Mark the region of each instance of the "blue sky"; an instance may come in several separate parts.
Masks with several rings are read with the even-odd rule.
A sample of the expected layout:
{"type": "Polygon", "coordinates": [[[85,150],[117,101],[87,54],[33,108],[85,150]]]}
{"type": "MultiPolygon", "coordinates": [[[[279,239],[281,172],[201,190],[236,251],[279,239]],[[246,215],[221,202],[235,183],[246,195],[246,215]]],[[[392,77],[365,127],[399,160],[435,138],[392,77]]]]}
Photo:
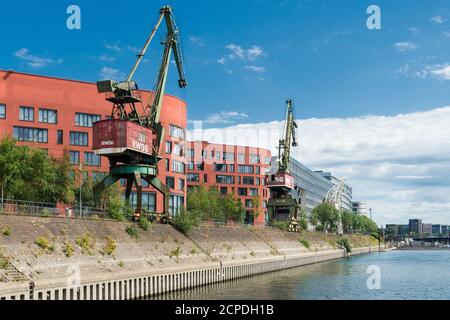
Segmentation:
{"type": "MultiPolygon", "coordinates": [[[[189,87],[184,93],[176,87],[176,79],[172,76],[168,91],[188,100],[190,119],[204,119],[215,114],[210,120],[212,125],[223,125],[231,122],[266,121],[282,118],[283,100],[288,97],[294,98],[297,103],[298,116],[302,118],[346,117],[371,114],[392,115],[446,105],[450,95],[448,84],[437,77],[420,77],[418,72],[448,63],[450,44],[449,1],[381,1],[347,0],[314,1],[298,0],[271,1],[263,0],[241,1],[135,1],[118,15],[118,6],[123,7],[123,1],[78,1],[73,2],[65,1],[10,1],[3,4],[3,24],[10,32],[2,33],[1,68],[93,81],[99,80],[103,68],[116,76],[124,75],[133,63],[134,50],[141,47],[157,17],[158,9],[164,4],[172,4],[181,32],[189,87]],[[82,30],[70,32],[65,25],[67,6],[74,3],[80,6],[82,14],[82,30]],[[375,2],[382,9],[382,30],[371,31],[366,28],[367,6],[375,2]],[[34,67],[13,54],[24,47],[32,57],[52,60],[41,67],[34,67]],[[230,59],[229,55],[243,53],[230,59]]],[[[142,87],[153,88],[162,48],[155,42],[151,47],[147,63],[143,65],[136,77],[142,87]]]]}
{"type": "MultiPolygon", "coordinates": [[[[109,77],[121,79],[131,67],[137,49],[141,47],[156,20],[160,6],[172,4],[180,30],[189,87],[183,91],[177,88],[175,67],[171,68],[168,92],[185,99],[189,106],[189,120],[204,120],[203,138],[213,141],[225,141],[275,149],[284,114],[284,102],[287,97],[295,99],[297,118],[302,119],[299,132],[301,145],[293,155],[311,168],[331,171],[353,187],[354,199],[368,202],[378,223],[405,223],[409,217],[422,217],[425,222],[450,223],[450,129],[450,0],[416,1],[405,0],[367,1],[363,0],[201,1],[135,1],[128,3],[121,1],[41,1],[9,1],[2,4],[2,25],[8,28],[3,32],[0,53],[0,68],[91,81],[109,77]],[[66,27],[66,8],[74,3],[81,8],[82,30],[70,32],[66,27]],[[382,15],[382,30],[370,30],[366,27],[367,9],[370,4],[379,5],[382,15]]],[[[152,89],[163,48],[155,41],[136,77],[141,87],[152,89]]],[[[155,39],[160,40],[163,35],[161,31],[155,39]]]]}

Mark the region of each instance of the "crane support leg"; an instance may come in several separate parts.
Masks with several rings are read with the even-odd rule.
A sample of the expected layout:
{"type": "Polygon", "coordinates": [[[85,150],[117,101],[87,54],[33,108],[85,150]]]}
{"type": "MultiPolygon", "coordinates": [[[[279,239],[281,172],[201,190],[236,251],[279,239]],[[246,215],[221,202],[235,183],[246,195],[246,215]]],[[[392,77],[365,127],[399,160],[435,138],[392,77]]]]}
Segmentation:
{"type": "Polygon", "coordinates": [[[108,188],[119,180],[119,177],[113,174],[110,174],[107,176],[100,182],[94,187],[94,196],[95,202],[97,207],[100,207],[101,203],[101,194],[102,194],[104,190],[108,188]]]}
{"type": "Polygon", "coordinates": [[[163,222],[170,222],[169,204],[170,196],[170,192],[168,188],[155,176],[147,176],[143,178],[151,185],[160,192],[162,193],[163,197],[163,207],[164,217],[163,222]]]}

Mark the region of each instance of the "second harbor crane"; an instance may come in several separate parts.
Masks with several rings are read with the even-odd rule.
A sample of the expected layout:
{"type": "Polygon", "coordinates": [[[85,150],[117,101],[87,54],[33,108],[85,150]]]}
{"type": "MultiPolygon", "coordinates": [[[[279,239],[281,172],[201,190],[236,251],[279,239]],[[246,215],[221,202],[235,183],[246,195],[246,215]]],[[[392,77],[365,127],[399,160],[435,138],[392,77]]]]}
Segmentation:
{"type": "Polygon", "coordinates": [[[295,187],[294,178],[290,173],[290,160],[292,148],[298,146],[296,135],[296,130],[299,126],[295,120],[293,104],[293,100],[286,100],[287,110],[285,126],[284,137],[279,140],[278,168],[276,173],[266,176],[265,186],[270,189],[270,198],[267,205],[270,222],[279,221],[287,221],[289,224],[289,232],[300,232],[299,222],[301,210],[298,197],[298,188],[295,187]]]}
{"type": "Polygon", "coordinates": [[[102,192],[120,179],[126,179],[125,199],[129,203],[132,189],[134,185],[137,191],[137,207],[135,211],[135,219],[140,219],[142,212],[142,180],[146,181],[157,190],[163,194],[163,213],[161,217],[162,222],[169,222],[171,218],[169,211],[169,190],[158,177],[158,164],[162,158],[159,151],[164,139],[164,128],[160,121],[161,112],[165,91],[172,51],[178,71],[178,84],[180,88],[185,88],[187,84],[185,77],[179,41],[179,32],[170,6],[165,6],[160,9],[158,20],[125,80],[121,82],[110,80],[101,81],[97,82],[98,93],[106,93],[106,100],[112,103],[111,119],[96,122],[93,127],[94,137],[94,150],[97,155],[108,157],[110,164],[110,174],[94,187],[94,191],[97,204],[102,192]],[[154,91],[148,104],[144,104],[137,84],[133,78],[163,20],[166,22],[167,32],[163,42],[164,50],[162,61],[160,66],[154,91]]]}

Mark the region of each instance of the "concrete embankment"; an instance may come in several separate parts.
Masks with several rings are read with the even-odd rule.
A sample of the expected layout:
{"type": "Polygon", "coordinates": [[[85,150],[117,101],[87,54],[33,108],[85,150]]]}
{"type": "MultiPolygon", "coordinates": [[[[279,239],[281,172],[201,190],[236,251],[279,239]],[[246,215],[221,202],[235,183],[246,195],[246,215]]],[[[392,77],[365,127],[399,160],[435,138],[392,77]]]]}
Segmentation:
{"type": "MultiPolygon", "coordinates": [[[[139,229],[137,234],[132,230],[126,230],[130,223],[110,221],[0,216],[0,230],[9,230],[0,235],[0,299],[76,299],[86,300],[131,299],[200,286],[345,257],[345,251],[336,247],[337,236],[318,233],[293,234],[276,230],[234,229],[211,227],[196,227],[186,236],[167,225],[153,225],[146,231],[139,229]]],[[[353,235],[348,237],[353,246],[352,255],[378,251],[377,243],[370,237],[353,235]]]]}

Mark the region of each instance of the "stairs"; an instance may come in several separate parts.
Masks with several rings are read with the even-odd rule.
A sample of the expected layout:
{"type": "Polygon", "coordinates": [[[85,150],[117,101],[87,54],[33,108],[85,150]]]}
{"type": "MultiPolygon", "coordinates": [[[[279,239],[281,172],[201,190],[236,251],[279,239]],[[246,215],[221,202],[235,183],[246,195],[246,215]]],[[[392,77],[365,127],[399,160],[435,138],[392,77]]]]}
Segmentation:
{"type": "Polygon", "coordinates": [[[0,271],[8,281],[17,282],[24,282],[28,281],[26,277],[5,257],[3,256],[1,252],[0,253],[0,271]]]}

